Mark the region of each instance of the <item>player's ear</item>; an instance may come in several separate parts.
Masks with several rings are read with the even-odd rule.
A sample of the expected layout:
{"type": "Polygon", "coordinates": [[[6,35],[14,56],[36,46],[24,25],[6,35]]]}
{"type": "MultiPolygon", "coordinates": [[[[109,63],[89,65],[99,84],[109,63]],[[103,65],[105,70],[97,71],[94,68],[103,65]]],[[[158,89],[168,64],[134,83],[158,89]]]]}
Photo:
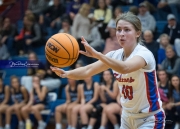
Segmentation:
{"type": "Polygon", "coordinates": [[[137,31],[136,34],[137,39],[139,36],[140,38],[141,32],[141,31],[137,31]]]}

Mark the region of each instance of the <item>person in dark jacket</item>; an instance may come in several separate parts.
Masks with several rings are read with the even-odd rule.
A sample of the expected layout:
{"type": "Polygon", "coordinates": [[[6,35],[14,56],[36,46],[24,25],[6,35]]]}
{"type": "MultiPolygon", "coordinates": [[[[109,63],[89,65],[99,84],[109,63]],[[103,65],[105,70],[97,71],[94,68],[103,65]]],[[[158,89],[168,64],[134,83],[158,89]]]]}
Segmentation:
{"type": "Polygon", "coordinates": [[[176,41],[177,43],[176,39],[180,39],[180,24],[176,21],[176,17],[172,14],[169,14],[167,17],[168,24],[164,27],[163,33],[165,33],[169,35],[170,39],[170,42],[173,46],[175,43],[176,41]]]}
{"type": "Polygon", "coordinates": [[[155,58],[156,62],[157,65],[158,58],[157,60],[158,55],[159,43],[157,43],[157,42],[153,40],[153,34],[151,30],[146,30],[143,35],[144,39],[144,43],[147,48],[152,52],[155,58]]]}

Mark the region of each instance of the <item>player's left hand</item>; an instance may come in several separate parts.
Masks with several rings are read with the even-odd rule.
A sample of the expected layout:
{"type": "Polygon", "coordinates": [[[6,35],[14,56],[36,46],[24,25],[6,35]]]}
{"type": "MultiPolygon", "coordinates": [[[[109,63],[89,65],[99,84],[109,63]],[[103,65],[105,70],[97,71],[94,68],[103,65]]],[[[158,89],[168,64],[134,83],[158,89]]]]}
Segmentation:
{"type": "Polygon", "coordinates": [[[83,38],[85,37],[81,37],[82,42],[81,40],[81,42],[84,46],[86,51],[82,51],[80,50],[79,52],[84,55],[90,57],[97,58],[98,52],[88,44],[88,42],[83,38]]]}

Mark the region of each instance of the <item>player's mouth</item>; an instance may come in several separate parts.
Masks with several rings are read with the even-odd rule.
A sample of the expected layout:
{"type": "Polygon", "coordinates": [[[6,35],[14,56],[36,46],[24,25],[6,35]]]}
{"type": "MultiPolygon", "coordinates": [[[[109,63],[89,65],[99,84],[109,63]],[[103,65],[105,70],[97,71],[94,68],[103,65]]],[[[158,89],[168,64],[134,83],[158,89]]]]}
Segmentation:
{"type": "Polygon", "coordinates": [[[126,40],[124,39],[120,39],[121,42],[122,40],[122,42],[126,40]]]}

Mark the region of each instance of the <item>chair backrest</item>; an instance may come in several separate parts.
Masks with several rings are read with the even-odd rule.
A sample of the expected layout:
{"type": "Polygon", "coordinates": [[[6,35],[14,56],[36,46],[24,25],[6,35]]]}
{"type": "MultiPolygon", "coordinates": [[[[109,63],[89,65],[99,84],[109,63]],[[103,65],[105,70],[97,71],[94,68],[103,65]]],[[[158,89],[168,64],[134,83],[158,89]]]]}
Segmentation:
{"type": "Polygon", "coordinates": [[[57,94],[53,92],[49,92],[48,95],[48,102],[51,102],[56,100],[57,98],[57,94]]]}

